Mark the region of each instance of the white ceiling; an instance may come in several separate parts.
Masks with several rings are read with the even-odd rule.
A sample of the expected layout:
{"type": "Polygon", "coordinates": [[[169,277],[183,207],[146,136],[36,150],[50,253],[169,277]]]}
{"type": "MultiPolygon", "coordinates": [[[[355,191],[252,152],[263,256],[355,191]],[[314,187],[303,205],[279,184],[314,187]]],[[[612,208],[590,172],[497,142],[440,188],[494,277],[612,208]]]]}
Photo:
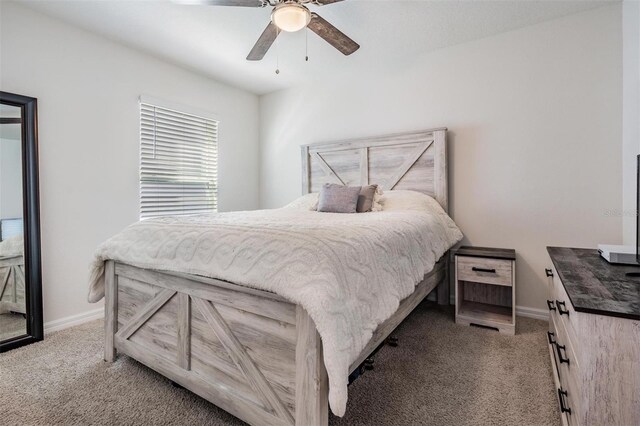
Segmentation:
{"type": "Polygon", "coordinates": [[[502,1],[474,0],[407,1],[397,0],[350,0],[321,7],[309,6],[360,44],[360,50],[346,58],[309,30],[308,38],[310,62],[305,63],[305,31],[282,34],[261,62],[246,62],[245,57],[269,21],[270,8],[222,7],[177,4],[167,1],[105,1],[87,0],[83,1],[53,0],[45,1],[21,0],[29,7],[193,70],[217,80],[261,94],[323,78],[329,73],[333,76],[346,72],[366,71],[379,66],[400,66],[411,61],[415,55],[594,8],[616,0],[588,1],[549,0],[543,1],[518,0],[502,1]],[[277,56],[279,60],[280,75],[275,74],[277,56]]]}

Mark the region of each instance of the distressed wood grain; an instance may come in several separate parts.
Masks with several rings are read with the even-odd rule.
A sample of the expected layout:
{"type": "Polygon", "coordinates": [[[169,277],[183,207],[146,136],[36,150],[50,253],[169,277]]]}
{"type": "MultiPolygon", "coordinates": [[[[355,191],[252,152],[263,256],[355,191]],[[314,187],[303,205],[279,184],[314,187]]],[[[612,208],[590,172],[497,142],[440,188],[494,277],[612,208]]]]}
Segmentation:
{"type": "Polygon", "coordinates": [[[119,330],[117,334],[124,339],[128,339],[132,335],[175,295],[176,291],[164,289],[149,302],[132,318],[119,330]]]}
{"type": "Polygon", "coordinates": [[[117,274],[131,279],[159,286],[168,289],[185,293],[191,296],[216,301],[216,303],[276,319],[291,324],[295,324],[295,307],[281,297],[269,292],[256,290],[222,281],[198,276],[177,273],[156,271],[138,268],[118,262],[117,269],[117,274]]]}
{"type": "Polygon", "coordinates": [[[302,307],[297,307],[297,323],[296,376],[296,413],[295,426],[320,425],[328,425],[328,378],[323,360],[322,343],[313,320],[302,307]]]}
{"type": "Polygon", "coordinates": [[[178,293],[178,317],[177,344],[178,348],[177,361],[180,367],[186,370],[190,370],[191,354],[191,298],[186,294],[182,293],[178,293]]]}
{"type": "Polygon", "coordinates": [[[117,278],[115,272],[115,265],[114,261],[107,261],[105,264],[105,334],[105,341],[104,360],[108,362],[114,362],[116,355],[116,351],[114,343],[114,337],[118,327],[117,320],[118,305],[117,304],[117,278]]]}
{"type": "Polygon", "coordinates": [[[19,313],[26,314],[26,282],[24,272],[24,258],[21,254],[17,256],[5,257],[0,260],[0,313],[9,311],[19,313]]]}
{"type": "Polygon", "coordinates": [[[280,419],[289,423],[293,423],[293,418],[259,369],[246,351],[244,347],[238,340],[220,314],[209,301],[198,298],[192,298],[194,302],[225,348],[238,367],[244,374],[246,379],[252,386],[254,390],[260,394],[280,419]]]}
{"type": "Polygon", "coordinates": [[[418,191],[434,197],[448,211],[448,190],[446,132],[445,127],[425,131],[343,141],[305,145],[301,146],[303,193],[317,192],[325,182],[353,185],[379,184],[384,190],[395,189],[404,189],[418,191]]]}

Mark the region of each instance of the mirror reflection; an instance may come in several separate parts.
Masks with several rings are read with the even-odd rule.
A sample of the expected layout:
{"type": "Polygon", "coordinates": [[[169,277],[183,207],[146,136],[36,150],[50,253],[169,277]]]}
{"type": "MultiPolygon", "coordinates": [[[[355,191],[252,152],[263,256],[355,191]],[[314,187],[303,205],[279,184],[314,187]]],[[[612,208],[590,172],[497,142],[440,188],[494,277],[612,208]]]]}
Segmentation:
{"type": "Polygon", "coordinates": [[[22,141],[21,108],[1,103],[0,108],[0,341],[9,339],[27,334],[25,287],[23,226],[22,141]]]}

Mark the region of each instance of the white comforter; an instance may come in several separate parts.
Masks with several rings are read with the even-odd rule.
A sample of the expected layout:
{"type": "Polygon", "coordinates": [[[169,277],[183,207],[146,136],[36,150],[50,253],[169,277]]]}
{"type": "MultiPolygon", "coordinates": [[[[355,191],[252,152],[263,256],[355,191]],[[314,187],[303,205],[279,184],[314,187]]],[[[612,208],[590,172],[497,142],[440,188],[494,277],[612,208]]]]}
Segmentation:
{"type": "Polygon", "coordinates": [[[210,277],[273,292],[305,308],[315,322],[323,342],[325,363],[330,383],[329,401],[332,411],[340,417],[345,413],[349,367],[371,338],[374,330],[397,310],[400,301],[412,293],[416,285],[446,251],[462,238],[462,233],[434,200],[416,209],[402,209],[360,214],[336,214],[302,210],[294,205],[280,209],[152,219],[133,224],[100,246],[92,265],[89,301],[96,302],[104,296],[104,261],[109,259],[125,262],[139,267],[182,272],[210,277]]]}

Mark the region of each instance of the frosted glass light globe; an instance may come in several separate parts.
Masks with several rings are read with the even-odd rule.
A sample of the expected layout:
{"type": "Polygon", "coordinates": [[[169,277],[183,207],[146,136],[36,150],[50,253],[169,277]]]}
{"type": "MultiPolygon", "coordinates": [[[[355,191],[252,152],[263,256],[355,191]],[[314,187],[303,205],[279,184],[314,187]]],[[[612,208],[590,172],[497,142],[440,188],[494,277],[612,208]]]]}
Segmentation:
{"type": "Polygon", "coordinates": [[[271,20],[280,30],[288,32],[296,32],[306,27],[310,21],[311,15],[308,9],[301,5],[294,3],[283,3],[273,9],[271,16],[271,20]]]}

